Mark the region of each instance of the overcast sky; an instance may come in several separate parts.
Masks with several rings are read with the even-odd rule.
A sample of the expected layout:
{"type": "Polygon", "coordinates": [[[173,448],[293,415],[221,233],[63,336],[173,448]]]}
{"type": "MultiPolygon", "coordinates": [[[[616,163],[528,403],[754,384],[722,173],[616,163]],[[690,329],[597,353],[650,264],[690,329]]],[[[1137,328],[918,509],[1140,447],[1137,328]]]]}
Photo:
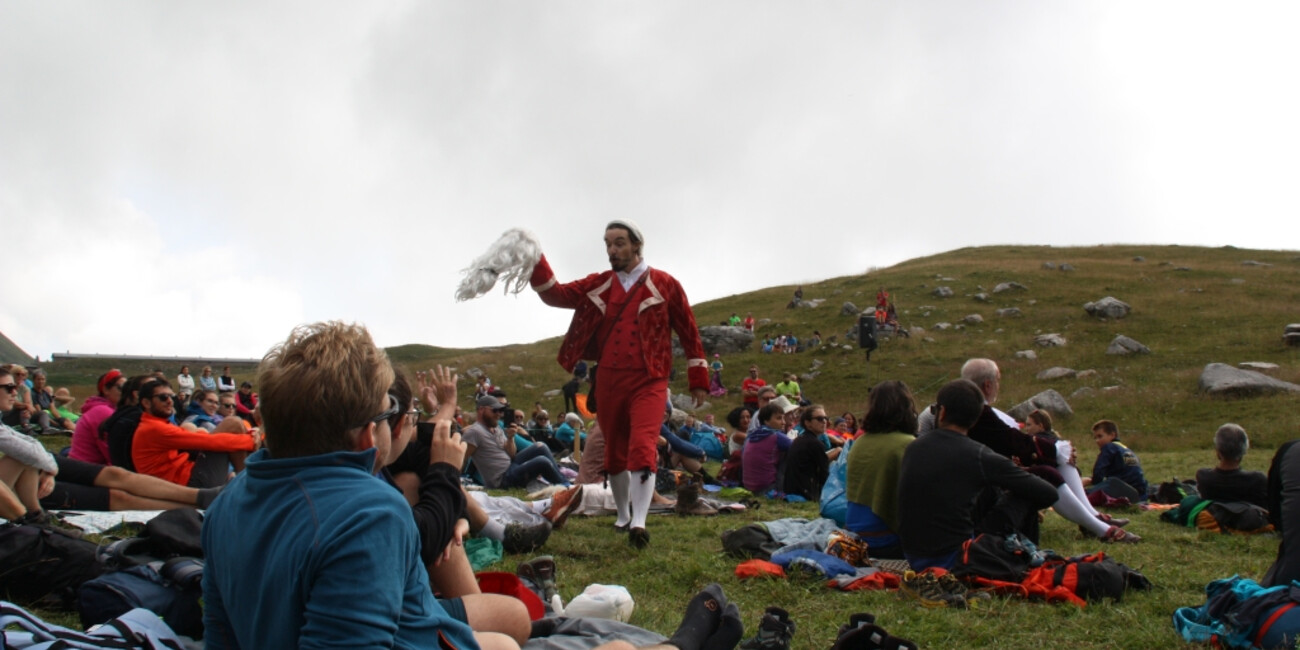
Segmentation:
{"type": "Polygon", "coordinates": [[[608,218],[631,217],[645,230],[647,261],[679,277],[693,301],[849,274],[963,246],[1011,243],[1070,245],[1126,242],[1299,249],[1300,167],[1300,4],[1196,2],[699,2],[473,2],[6,2],[0,5],[0,227],[7,252],[0,329],[29,353],[74,352],[259,357],[298,323],[327,319],[364,322],[383,346],[420,343],[461,348],[531,341],[562,334],[570,316],[526,294],[453,302],[459,271],[509,227],[534,231],[561,280],[608,268],[600,238],[608,218]]]}

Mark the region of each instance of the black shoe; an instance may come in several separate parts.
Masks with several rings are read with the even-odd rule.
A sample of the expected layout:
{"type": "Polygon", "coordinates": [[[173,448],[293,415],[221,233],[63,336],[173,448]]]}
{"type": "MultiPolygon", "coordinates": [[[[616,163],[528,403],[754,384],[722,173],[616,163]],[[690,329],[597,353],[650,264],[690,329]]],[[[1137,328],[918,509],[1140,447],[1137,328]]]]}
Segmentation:
{"type": "Polygon", "coordinates": [[[629,528],[628,533],[629,544],[634,548],[643,549],[649,545],[650,539],[648,532],[645,528],[629,528]]]}
{"type": "Polygon", "coordinates": [[[794,622],[790,619],[787,611],[778,607],[768,607],[761,619],[758,632],[756,636],[743,642],[739,647],[743,650],[788,650],[796,627],[794,622]]]}
{"type": "Polygon", "coordinates": [[[526,553],[541,547],[549,537],[552,527],[548,520],[541,523],[527,526],[515,523],[508,524],[505,529],[505,534],[503,542],[503,550],[508,553],[526,553]]]}

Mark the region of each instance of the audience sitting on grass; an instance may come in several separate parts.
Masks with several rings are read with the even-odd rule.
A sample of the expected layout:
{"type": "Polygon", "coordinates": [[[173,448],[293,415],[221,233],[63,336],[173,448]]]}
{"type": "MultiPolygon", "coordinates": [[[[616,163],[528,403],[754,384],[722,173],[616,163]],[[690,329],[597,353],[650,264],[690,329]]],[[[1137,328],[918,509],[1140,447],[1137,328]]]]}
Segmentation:
{"type": "Polygon", "coordinates": [[[143,411],[132,445],[132,457],[136,471],[182,485],[193,487],[215,487],[225,485],[231,476],[229,468],[232,464],[236,471],[242,471],[246,455],[257,448],[260,442],[260,433],[255,429],[245,431],[245,424],[237,418],[227,418],[211,433],[201,432],[192,427],[188,429],[172,424],[175,394],[167,380],[153,379],[140,388],[140,401],[143,411]]]}
{"type": "Polygon", "coordinates": [[[937,394],[939,428],[925,433],[907,446],[903,456],[898,486],[899,534],[905,556],[912,568],[918,571],[931,567],[952,568],[963,543],[979,532],[999,534],[1023,533],[1019,526],[1038,510],[1054,504],[1059,495],[1051,484],[1019,467],[1009,458],[966,436],[984,412],[984,396],[977,385],[964,378],[947,383],[937,394]],[[989,488],[999,488],[1001,492],[996,504],[977,522],[974,518],[974,504],[977,496],[989,488]]]}
{"type": "Polygon", "coordinates": [[[577,439],[576,448],[584,451],[588,435],[584,430],[584,422],[578,414],[571,412],[565,415],[564,420],[555,431],[555,438],[564,450],[575,450],[575,438],[577,439]]]}
{"type": "Polygon", "coordinates": [[[74,409],[75,398],[66,387],[61,387],[54,391],[52,404],[49,409],[52,417],[65,422],[69,435],[75,430],[75,426],[81,417],[74,409]]]}
{"type": "Polygon", "coordinates": [[[826,432],[828,420],[824,407],[820,405],[812,405],[802,410],[800,417],[801,432],[791,444],[786,454],[783,489],[787,495],[795,495],[810,501],[819,501],[823,486],[828,476],[830,459],[822,439],[826,432]]]}
{"type": "Polygon", "coordinates": [[[681,469],[695,475],[700,472],[706,457],[705,451],[682,436],[687,416],[684,411],[672,407],[671,402],[667,402],[665,410],[664,422],[661,428],[658,444],[661,462],[670,469],[681,469]]]}
{"type": "Polygon", "coordinates": [[[1120,432],[1116,423],[1109,420],[1100,420],[1092,426],[1092,436],[1100,451],[1094,465],[1093,474],[1088,483],[1090,487],[1089,492],[1100,491],[1114,499],[1125,498],[1134,503],[1147,501],[1148,495],[1148,486],[1138,456],[1119,441],[1120,432]]]}
{"type": "MultiPolygon", "coordinates": [[[[203,491],[182,487],[117,468],[78,461],[49,453],[40,442],[5,425],[0,426],[0,517],[13,521],[29,521],[43,519],[43,509],[101,510],[166,509],[181,507],[206,507],[215,496],[217,490],[203,491]]],[[[7,369],[0,368],[0,409],[10,407],[16,392],[16,382],[7,369]]]]}
{"type": "Polygon", "coordinates": [[[760,408],[757,415],[758,427],[747,435],[742,454],[742,472],[744,488],[755,494],[764,494],[771,490],[782,491],[783,485],[786,455],[792,444],[790,438],[784,434],[786,409],[792,411],[796,408],[783,398],[777,398],[760,408]]]}
{"type": "Polygon", "coordinates": [[[514,434],[508,434],[498,426],[506,406],[492,395],[482,395],[476,399],[477,413],[476,422],[464,430],[463,437],[467,445],[466,456],[472,459],[486,486],[490,488],[515,487],[526,487],[530,481],[540,477],[552,484],[565,485],[569,484],[560,473],[554,457],[546,445],[533,445],[518,451],[514,434]]]}
{"type": "Polygon", "coordinates": [[[900,381],[884,381],[870,391],[868,410],[864,417],[863,434],[856,439],[849,451],[846,476],[846,493],[847,499],[846,528],[856,533],[867,542],[873,557],[892,559],[903,559],[903,550],[899,536],[898,483],[904,453],[910,443],[916,439],[915,433],[917,414],[914,400],[907,385],[900,381]]]}
{"type": "Polygon", "coordinates": [[[255,426],[256,424],[254,416],[258,403],[258,398],[257,394],[253,392],[253,384],[247,381],[241,383],[237,392],[234,393],[236,411],[238,416],[250,425],[255,426]]]}
{"type": "Polygon", "coordinates": [[[214,432],[224,417],[218,414],[220,399],[216,392],[205,389],[200,389],[195,393],[189,405],[185,419],[182,421],[182,425],[190,425],[208,432],[214,432]]]}
{"type": "Polygon", "coordinates": [[[1250,444],[1246,431],[1238,425],[1229,423],[1219,427],[1214,437],[1214,445],[1218,462],[1215,467],[1199,469],[1196,474],[1197,488],[1202,498],[1222,502],[1244,502],[1268,509],[1268,479],[1262,472],[1249,472],[1241,470],[1241,463],[1250,444]]]}
{"type": "Polygon", "coordinates": [[[729,412],[726,419],[731,429],[727,434],[727,455],[731,456],[740,452],[743,447],[747,434],[750,429],[750,423],[753,417],[748,409],[741,406],[733,409],[729,412]]]}
{"type": "Polygon", "coordinates": [[[134,436],[144,410],[140,403],[140,389],[146,382],[154,380],[153,375],[137,375],[128,379],[123,388],[116,408],[100,426],[99,435],[106,437],[111,464],[136,472],[132,451],[134,436]]]}
{"type": "MultiPolygon", "coordinates": [[[[1140,537],[1122,528],[1130,522],[1097,511],[1089,501],[1079,470],[1070,462],[1076,455],[1070,442],[1051,435],[1033,435],[1017,429],[1015,419],[991,406],[999,397],[1001,374],[996,363],[989,359],[970,359],[962,366],[961,375],[979,387],[985,401],[981,415],[967,433],[970,439],[988,446],[996,452],[1014,460],[1028,472],[1045,480],[1058,490],[1058,498],[1053,507],[1061,516],[1080,526],[1081,530],[1109,542],[1115,541],[1132,543],[1140,541],[1140,537]]],[[[1032,513],[1029,520],[1019,527],[1031,532],[1037,529],[1037,513],[1032,513]]],[[[977,513],[992,506],[997,495],[990,494],[981,500],[977,513]]]]}
{"type": "Polygon", "coordinates": [[[81,417],[78,421],[72,436],[69,457],[81,461],[104,465],[112,464],[109,455],[109,448],[106,435],[101,432],[101,425],[112,415],[121,396],[127,379],[120,371],[113,369],[97,378],[96,386],[97,394],[86,399],[81,406],[81,417]]]}
{"type": "Polygon", "coordinates": [[[41,434],[41,427],[33,419],[35,415],[35,409],[32,403],[31,390],[27,383],[28,370],[19,364],[9,364],[2,367],[16,380],[16,394],[12,405],[0,412],[0,422],[25,433],[41,434]]]}
{"type": "Polygon", "coordinates": [[[71,435],[75,424],[52,411],[52,407],[54,403],[53,389],[48,386],[46,373],[39,368],[31,372],[32,386],[30,392],[31,406],[33,413],[32,420],[42,434],[71,435]]]}

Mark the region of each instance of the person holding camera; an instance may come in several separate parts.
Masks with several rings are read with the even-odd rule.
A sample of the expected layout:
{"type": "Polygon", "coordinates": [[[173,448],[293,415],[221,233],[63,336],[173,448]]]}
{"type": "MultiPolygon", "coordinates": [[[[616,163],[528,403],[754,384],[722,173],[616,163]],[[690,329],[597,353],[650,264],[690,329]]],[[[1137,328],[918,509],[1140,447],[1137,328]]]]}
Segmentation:
{"type": "Polygon", "coordinates": [[[471,458],[488,488],[526,487],[530,481],[540,477],[553,484],[566,486],[570,485],[561,473],[550,450],[543,444],[533,444],[522,450],[517,449],[514,433],[516,428],[521,428],[518,423],[512,423],[506,431],[499,427],[505,415],[510,409],[494,396],[485,395],[476,398],[477,416],[476,422],[464,430],[462,437],[466,444],[466,457],[471,458]]]}

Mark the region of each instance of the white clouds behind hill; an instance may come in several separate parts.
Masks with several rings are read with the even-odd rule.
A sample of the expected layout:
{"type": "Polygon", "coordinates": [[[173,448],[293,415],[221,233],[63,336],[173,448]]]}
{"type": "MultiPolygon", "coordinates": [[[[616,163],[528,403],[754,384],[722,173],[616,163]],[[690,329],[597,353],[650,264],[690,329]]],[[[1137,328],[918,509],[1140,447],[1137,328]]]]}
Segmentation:
{"type": "Polygon", "coordinates": [[[1039,3],[503,2],[119,4],[7,3],[0,10],[0,213],[12,257],[0,312],[0,329],[33,354],[63,351],[259,356],[299,321],[333,318],[366,322],[384,346],[413,342],[459,347],[532,340],[561,333],[569,316],[526,296],[453,303],[457,271],[507,227],[534,229],[562,279],[602,269],[601,227],[612,216],[636,218],[646,232],[648,261],[678,275],[694,300],[850,273],[960,246],[1015,242],[1062,245],[1137,241],[1296,249],[1297,115],[1295,5],[1281,3],[1225,8],[1209,3],[1050,6],[1039,3]]]}

